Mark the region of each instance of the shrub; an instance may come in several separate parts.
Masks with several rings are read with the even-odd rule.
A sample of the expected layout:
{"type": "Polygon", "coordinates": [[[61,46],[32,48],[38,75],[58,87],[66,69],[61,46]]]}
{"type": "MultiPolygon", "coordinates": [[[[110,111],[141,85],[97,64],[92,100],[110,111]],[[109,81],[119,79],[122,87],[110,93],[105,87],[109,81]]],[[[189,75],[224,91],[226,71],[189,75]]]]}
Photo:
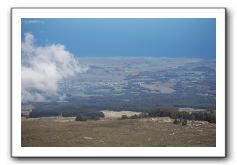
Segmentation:
{"type": "Polygon", "coordinates": [[[82,115],[78,115],[75,120],[76,121],[87,121],[88,119],[88,117],[82,115]]]}
{"type": "Polygon", "coordinates": [[[120,119],[123,120],[124,119],[128,119],[128,116],[126,115],[122,115],[120,119]]]}
{"type": "Polygon", "coordinates": [[[135,114],[135,115],[130,116],[129,118],[131,119],[135,119],[139,118],[139,116],[135,114]]]}
{"type": "Polygon", "coordinates": [[[101,118],[98,116],[93,116],[89,118],[92,120],[99,120],[101,118]]]}
{"type": "Polygon", "coordinates": [[[180,120],[176,119],[175,119],[173,123],[176,124],[180,124],[180,120]]]}
{"type": "Polygon", "coordinates": [[[141,118],[145,118],[148,117],[148,114],[146,113],[142,113],[137,117],[141,118]]]}
{"type": "Polygon", "coordinates": [[[182,120],[182,125],[184,125],[182,126],[187,125],[187,119],[183,119],[185,120],[182,120]]]}

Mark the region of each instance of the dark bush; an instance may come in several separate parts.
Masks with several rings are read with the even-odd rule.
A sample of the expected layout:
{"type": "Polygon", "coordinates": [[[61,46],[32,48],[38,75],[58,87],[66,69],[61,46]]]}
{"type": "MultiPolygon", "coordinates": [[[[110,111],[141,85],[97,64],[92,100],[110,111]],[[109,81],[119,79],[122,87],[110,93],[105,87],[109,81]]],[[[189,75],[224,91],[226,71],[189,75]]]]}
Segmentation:
{"type": "Polygon", "coordinates": [[[128,116],[126,115],[122,115],[120,119],[122,120],[127,119],[128,119],[128,116]]]}
{"type": "MultiPolygon", "coordinates": [[[[213,108],[208,109],[207,111],[189,112],[181,111],[183,112],[178,111],[178,109],[174,108],[160,108],[154,111],[149,112],[148,115],[150,117],[169,117],[173,119],[174,119],[186,120],[184,123],[184,126],[187,120],[194,120],[204,121],[208,121],[210,123],[216,123],[216,110],[213,108]]],[[[178,120],[174,121],[177,122],[178,120]]]]}
{"type": "Polygon", "coordinates": [[[87,121],[88,119],[88,117],[82,115],[78,115],[75,120],[76,121],[87,121]]]}
{"type": "Polygon", "coordinates": [[[183,127],[185,125],[187,125],[187,119],[183,119],[182,122],[183,127]]]}
{"type": "Polygon", "coordinates": [[[148,114],[146,113],[141,113],[141,115],[140,113],[138,117],[140,118],[144,118],[148,117],[148,114]]]}
{"type": "Polygon", "coordinates": [[[175,119],[173,123],[176,124],[180,124],[180,120],[179,119],[175,119]]]}
{"type": "Polygon", "coordinates": [[[100,120],[100,117],[98,116],[93,116],[88,119],[95,120],[100,120]]]}
{"type": "Polygon", "coordinates": [[[135,119],[139,118],[139,116],[135,114],[135,115],[130,116],[129,118],[131,119],[135,119]]]}

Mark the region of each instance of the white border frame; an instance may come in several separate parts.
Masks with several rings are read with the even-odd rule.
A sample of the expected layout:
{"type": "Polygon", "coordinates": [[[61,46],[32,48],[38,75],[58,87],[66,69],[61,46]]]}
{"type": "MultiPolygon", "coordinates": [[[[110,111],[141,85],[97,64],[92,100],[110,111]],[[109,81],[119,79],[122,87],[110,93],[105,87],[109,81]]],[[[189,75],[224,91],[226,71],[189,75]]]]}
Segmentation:
{"type": "Polygon", "coordinates": [[[226,106],[226,73],[225,36],[225,8],[12,8],[12,88],[12,157],[226,157],[226,106]],[[216,18],[216,108],[216,147],[21,147],[21,67],[21,18],[216,18]]]}

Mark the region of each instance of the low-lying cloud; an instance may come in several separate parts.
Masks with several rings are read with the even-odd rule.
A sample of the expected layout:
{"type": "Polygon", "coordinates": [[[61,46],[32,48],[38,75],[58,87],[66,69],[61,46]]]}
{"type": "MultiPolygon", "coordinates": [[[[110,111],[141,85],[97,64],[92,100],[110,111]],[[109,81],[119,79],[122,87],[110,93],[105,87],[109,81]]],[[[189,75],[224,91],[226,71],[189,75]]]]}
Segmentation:
{"type": "Polygon", "coordinates": [[[23,103],[34,101],[32,102],[42,102],[48,100],[52,98],[57,98],[59,99],[63,97],[59,93],[59,82],[63,80],[76,75],[83,72],[87,71],[88,68],[79,64],[78,60],[74,58],[74,57],[70,52],[65,49],[64,45],[59,44],[55,44],[44,46],[37,46],[34,44],[35,38],[31,33],[26,33],[24,39],[22,43],[22,51],[21,82],[22,92],[21,90],[22,98],[23,103]]]}

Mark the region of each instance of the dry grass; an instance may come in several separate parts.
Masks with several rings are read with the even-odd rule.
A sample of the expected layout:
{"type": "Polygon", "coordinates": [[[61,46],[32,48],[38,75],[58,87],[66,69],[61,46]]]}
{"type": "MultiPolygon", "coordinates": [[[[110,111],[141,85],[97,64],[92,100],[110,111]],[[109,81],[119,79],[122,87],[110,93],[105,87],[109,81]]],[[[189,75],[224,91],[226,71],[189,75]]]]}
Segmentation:
{"type": "Polygon", "coordinates": [[[103,110],[104,111],[100,111],[104,114],[104,118],[107,119],[118,119],[122,117],[122,115],[127,115],[125,116],[130,117],[134,115],[138,115],[142,113],[141,112],[127,111],[117,111],[103,110]]]}
{"type": "Polygon", "coordinates": [[[94,147],[98,146],[109,147],[124,147],[128,146],[141,147],[145,146],[150,147],[163,147],[167,146],[174,147],[178,146],[182,147],[189,146],[187,147],[199,146],[197,147],[206,146],[215,146],[216,144],[215,124],[203,123],[195,123],[197,122],[190,123],[186,126],[177,125],[167,122],[161,122],[154,120],[128,119],[129,120],[104,120],[94,121],[78,122],[74,121],[62,122],[59,120],[54,119],[48,120],[38,120],[22,120],[22,146],[27,147],[78,147],[87,146],[94,147]]]}

